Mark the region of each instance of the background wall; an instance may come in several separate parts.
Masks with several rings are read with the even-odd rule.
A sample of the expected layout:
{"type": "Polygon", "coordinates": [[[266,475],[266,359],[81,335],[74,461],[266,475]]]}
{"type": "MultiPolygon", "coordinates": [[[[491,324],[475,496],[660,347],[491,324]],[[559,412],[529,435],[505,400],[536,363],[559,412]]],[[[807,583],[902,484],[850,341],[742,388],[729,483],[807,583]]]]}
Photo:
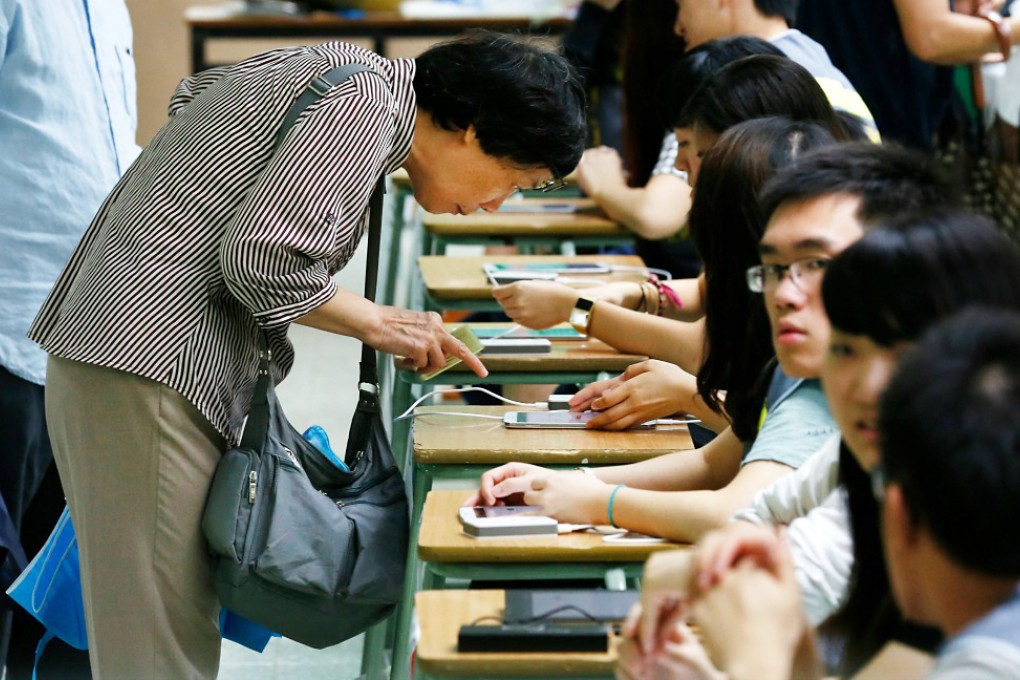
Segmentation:
{"type": "MultiPolygon", "coordinates": [[[[126,0],[132,19],[134,30],[134,51],[137,70],[139,127],[138,132],[138,143],[144,147],[166,120],[166,106],[174,89],[181,79],[190,74],[190,38],[184,18],[187,7],[196,4],[195,0],[126,0]]],[[[266,50],[293,44],[293,40],[219,41],[209,45],[209,58],[216,63],[231,63],[266,50]]],[[[390,40],[390,58],[412,57],[424,50],[431,42],[426,40],[390,40]]],[[[309,38],[302,41],[312,44],[330,39],[309,38]]],[[[368,47],[368,42],[352,41],[368,47]]]]}

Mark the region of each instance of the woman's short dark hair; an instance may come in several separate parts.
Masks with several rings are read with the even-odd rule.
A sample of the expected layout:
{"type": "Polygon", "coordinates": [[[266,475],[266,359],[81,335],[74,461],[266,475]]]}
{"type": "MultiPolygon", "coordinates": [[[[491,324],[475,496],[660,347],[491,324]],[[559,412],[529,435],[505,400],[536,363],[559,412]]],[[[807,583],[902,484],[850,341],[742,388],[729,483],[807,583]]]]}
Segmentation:
{"type": "Polygon", "coordinates": [[[750,119],[768,116],[784,116],[793,120],[815,122],[826,128],[839,141],[846,141],[850,139],[845,125],[837,115],[815,78],[802,66],[784,56],[768,55],[757,55],[738,59],[715,72],[696,92],[679,116],[680,127],[702,126],[717,133],[721,133],[736,124],[750,119]]]}
{"type": "Polygon", "coordinates": [[[586,128],[584,91],[575,71],[566,59],[530,40],[483,30],[472,30],[453,40],[435,45],[416,58],[416,71],[413,83],[418,106],[430,114],[436,124],[446,130],[464,130],[473,125],[482,149],[488,155],[506,159],[523,168],[541,167],[549,169],[559,178],[576,168],[584,149],[586,128]]]}
{"type": "Polygon", "coordinates": [[[764,231],[765,219],[758,205],[758,190],[778,168],[792,163],[807,150],[834,143],[832,135],[819,125],[773,117],[752,120],[731,127],[705,155],[688,221],[691,237],[704,262],[706,279],[705,315],[706,319],[705,358],[697,377],[698,391],[707,404],[716,411],[723,411],[718,393],[726,390],[726,409],[732,420],[734,433],[744,442],[754,440],[767,383],[766,367],[774,355],[769,321],[760,298],[746,289],[745,270],[758,263],[758,243],[764,231]]]}
{"type": "Polygon", "coordinates": [[[757,55],[783,56],[783,52],[773,44],[760,38],[749,36],[733,36],[708,41],[693,48],[674,62],[669,72],[665,97],[668,120],[666,127],[681,127],[677,124],[681,112],[697,90],[710,76],[723,67],[741,58],[757,55]]]}
{"type": "Polygon", "coordinates": [[[1016,522],[1020,512],[1020,313],[973,307],[929,329],[917,349],[905,356],[881,400],[879,420],[886,483],[898,482],[914,520],[926,527],[942,550],[956,563],[983,576],[1014,579],[1020,577],[1020,543],[1016,539],[1016,522]]]}
{"type": "Polygon", "coordinates": [[[929,326],[966,305],[978,303],[991,306],[1020,309],[1020,251],[988,218],[961,210],[929,210],[899,216],[872,230],[833,260],[823,279],[822,294],[832,327],[847,333],[865,336],[880,345],[891,346],[902,341],[916,341],[929,326]]]}

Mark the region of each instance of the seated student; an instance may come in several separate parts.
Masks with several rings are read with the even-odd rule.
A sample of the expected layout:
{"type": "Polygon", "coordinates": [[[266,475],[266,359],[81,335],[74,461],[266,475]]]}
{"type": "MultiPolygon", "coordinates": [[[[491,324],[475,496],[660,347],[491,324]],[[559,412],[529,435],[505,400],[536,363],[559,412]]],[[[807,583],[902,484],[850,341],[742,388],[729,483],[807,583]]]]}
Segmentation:
{"type": "MultiPolygon", "coordinates": [[[[689,131],[673,130],[673,121],[700,84],[718,69],[739,58],[759,54],[783,55],[781,51],[766,41],[750,36],[737,36],[702,43],[671,63],[663,62],[655,65],[668,73],[665,77],[658,71],[635,78],[633,67],[625,75],[629,93],[654,102],[656,130],[669,126],[664,139],[656,147],[658,157],[647,180],[634,159],[625,152],[623,159],[612,149],[601,147],[586,150],[577,169],[578,185],[612,218],[628,227],[637,234],[637,252],[649,266],[667,270],[677,279],[697,276],[701,265],[683,270],[670,266],[670,262],[682,262],[686,251],[690,249],[685,228],[691,203],[685,147],[689,141],[689,131]],[[660,86],[652,87],[652,77],[663,82],[660,86]]],[[[634,129],[631,136],[656,137],[654,131],[634,129]]],[[[632,3],[631,14],[648,12],[642,3],[632,3]]],[[[635,307],[641,298],[639,292],[628,306],[635,307]]],[[[628,129],[635,128],[635,119],[629,118],[628,129]]],[[[670,30],[669,26],[660,23],[656,28],[670,30]]],[[[638,66],[633,59],[627,65],[638,66]]]]}
{"type": "Polygon", "coordinates": [[[695,277],[700,269],[700,262],[689,243],[674,236],[683,230],[691,203],[690,189],[685,175],[674,167],[675,142],[672,149],[663,142],[670,116],[664,108],[663,90],[670,86],[664,76],[671,64],[684,53],[685,43],[671,30],[676,8],[674,0],[633,0],[624,2],[620,62],[623,114],[623,147],[619,151],[606,141],[585,151],[575,173],[578,186],[614,219],[633,232],[637,254],[650,266],[668,271],[675,277],[695,277]]]}
{"type": "Polygon", "coordinates": [[[881,463],[872,476],[881,507],[882,535],[895,599],[907,617],[936,626],[949,638],[929,676],[930,680],[996,679],[1020,677],[1020,545],[1015,539],[1020,507],[1020,340],[1020,315],[983,310],[961,313],[930,332],[915,352],[906,357],[881,401],[879,425],[883,453],[881,463]],[[952,413],[952,418],[932,418],[937,413],[952,413]]]}
{"type": "MultiPolygon", "coordinates": [[[[791,26],[794,21],[797,5],[796,0],[732,0],[726,3],[680,2],[673,31],[686,40],[688,48],[693,49],[713,40],[738,36],[751,37],[768,42],[791,59],[805,68],[815,77],[834,108],[855,117],[873,140],[878,138],[871,113],[848,79],[832,63],[822,46],[791,26]]],[[[675,138],[667,133],[660,156],[666,162],[658,164],[649,183],[631,187],[618,155],[610,149],[600,148],[587,151],[578,167],[579,183],[608,213],[645,238],[663,239],[683,229],[685,209],[678,211],[679,199],[687,197],[675,189],[683,181],[667,172],[672,159],[682,157],[675,138]]],[[[666,248],[670,243],[659,241],[666,248]]]]}
{"type": "MultiPolygon", "coordinates": [[[[1020,336],[1020,313],[977,308],[958,313],[931,329],[916,348],[904,357],[881,399],[876,430],[882,445],[881,462],[872,468],[870,490],[880,507],[878,521],[896,601],[909,618],[936,626],[949,638],[926,676],[929,680],[1001,680],[1020,677],[1020,548],[1014,538],[1020,507],[1020,336]],[[953,418],[936,418],[934,413],[951,413],[953,418]]],[[[811,677],[802,642],[809,632],[802,615],[790,554],[784,541],[774,534],[761,540],[754,559],[743,559],[697,599],[691,609],[714,661],[731,680],[764,680],[811,677]]],[[[684,647],[683,677],[718,677],[716,670],[707,668],[697,640],[691,635],[673,647],[684,647]]],[[[617,677],[640,678],[643,674],[623,671],[617,677]]],[[[901,669],[894,677],[907,677],[901,669]]]]}
{"type": "MultiPolygon", "coordinates": [[[[805,347],[779,352],[781,366],[799,367],[792,381],[777,370],[771,385],[766,367],[771,334],[762,314],[759,322],[748,326],[745,316],[723,314],[717,320],[730,323],[732,337],[765,348],[765,355],[758,354],[759,347],[745,347],[743,357],[713,355],[721,370],[712,376],[718,380],[708,398],[717,398],[717,390],[727,385],[735,392],[734,429],[728,428],[704,448],[670,454],[637,464],[588,471],[588,475],[569,472],[553,472],[536,466],[511,463],[484,474],[479,493],[468,503],[489,505],[517,501],[543,506],[545,512],[567,522],[611,524],[680,540],[691,540],[723,522],[733,511],[747,503],[755,491],[796,467],[835,430],[818,384],[812,357],[819,356],[826,339],[823,334],[807,343],[808,359],[799,358],[805,347]],[[725,376],[726,361],[747,367],[751,374],[725,376]],[[759,432],[758,426],[763,400],[769,412],[759,432]]],[[[692,228],[697,235],[704,231],[705,241],[727,242],[748,265],[754,262],[755,243],[762,229],[761,215],[755,207],[757,190],[778,165],[800,156],[806,146],[831,143],[831,137],[813,125],[773,119],[751,120],[729,130],[707,154],[692,217],[692,228]],[[725,218],[702,224],[701,215],[725,218]]],[[[729,277],[710,278],[709,293],[715,290],[749,311],[753,309],[742,272],[729,270],[729,277]]],[[[705,249],[706,264],[727,272],[725,260],[712,264],[725,249],[721,245],[705,249]]]]}
{"type": "MultiPolygon", "coordinates": [[[[595,300],[585,332],[624,352],[646,355],[661,362],[631,367],[622,378],[595,384],[579,394],[570,406],[579,410],[612,389],[612,401],[596,401],[593,407],[607,411],[590,422],[588,427],[618,429],[635,423],[639,417],[648,419],[665,416],[683,410],[699,416],[717,431],[726,425],[694,399],[693,378],[701,369],[706,342],[704,320],[684,324],[595,300]],[[637,387],[657,395],[654,409],[647,408],[648,402],[630,398],[637,387]]],[[[720,134],[737,123],[764,116],[781,115],[794,120],[819,122],[837,139],[846,139],[846,130],[810,73],[783,56],[757,55],[736,60],[712,74],[689,103],[683,115],[690,127],[704,130],[696,153],[703,155],[720,134]]],[[[566,321],[572,308],[589,295],[568,286],[546,282],[521,282],[494,288],[493,295],[515,322],[538,329],[566,321]]],[[[669,299],[646,282],[644,297],[661,311],[669,299]]],[[[688,153],[694,180],[701,162],[688,153]]],[[[722,249],[716,261],[725,262],[729,255],[722,249]]],[[[704,301],[698,304],[704,313],[704,301]]]]}
{"type": "MultiPolygon", "coordinates": [[[[844,438],[844,472],[873,470],[879,458],[875,427],[879,398],[900,356],[932,323],[972,304],[1020,311],[1020,252],[993,226],[978,216],[941,210],[910,215],[871,232],[835,259],[827,271],[822,293],[833,327],[829,352],[822,370],[823,385],[844,438]]],[[[758,496],[756,504],[771,493],[774,504],[801,505],[800,517],[790,523],[791,575],[803,591],[834,589],[848,605],[837,619],[837,628],[846,638],[842,677],[884,677],[890,665],[900,668],[924,666],[924,659],[896,641],[911,642],[891,601],[876,529],[876,512],[866,471],[843,479],[853,515],[853,542],[849,537],[843,496],[826,493],[824,480],[805,480],[799,497],[775,494],[775,487],[803,477],[805,466],[758,496]],[[835,497],[838,512],[818,501],[835,497]],[[816,570],[829,578],[811,580],[816,570]]],[[[654,624],[677,610],[663,604],[676,597],[707,592],[743,557],[760,555],[774,541],[775,533],[739,522],[703,540],[691,565],[691,555],[675,553],[650,560],[644,581],[646,610],[640,631],[646,650],[654,649],[653,640],[667,638],[676,631],[654,624]]],[[[676,664],[692,650],[688,642],[681,653],[670,643],[660,659],[655,652],[642,656],[630,645],[622,662],[629,669],[676,664]]],[[[807,624],[815,624],[817,603],[825,596],[802,594],[807,624]]],[[[828,468],[836,468],[836,449],[828,446],[812,460],[829,459],[828,468]]],[[[830,492],[836,475],[828,473],[830,492]]]]}
{"type": "Polygon", "coordinates": [[[832,63],[824,47],[803,33],[791,27],[795,22],[798,0],[732,0],[714,3],[678,0],[679,9],[674,30],[685,38],[691,48],[709,40],[736,35],[751,35],[769,41],[791,59],[808,70],[817,80],[834,108],[854,116],[862,122],[871,138],[877,141],[874,120],[867,106],[847,77],[832,63]]]}

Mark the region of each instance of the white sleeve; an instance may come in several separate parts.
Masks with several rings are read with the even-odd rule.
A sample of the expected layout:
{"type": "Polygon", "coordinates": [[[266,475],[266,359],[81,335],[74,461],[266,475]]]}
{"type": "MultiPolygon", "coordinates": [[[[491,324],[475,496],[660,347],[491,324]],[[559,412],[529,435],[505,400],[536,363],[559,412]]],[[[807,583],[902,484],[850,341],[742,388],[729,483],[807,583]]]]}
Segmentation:
{"type": "Polygon", "coordinates": [[[790,474],[784,475],[764,489],[756,493],[750,505],[734,514],[731,519],[751,522],[757,524],[788,524],[797,518],[803,516],[826,500],[838,484],[838,462],[840,438],[838,434],[828,440],[797,469],[790,474]]]}
{"type": "Polygon", "coordinates": [[[788,534],[796,576],[806,614],[811,624],[816,626],[825,620],[842,606],[848,593],[850,576],[853,560],[853,544],[849,521],[849,512],[843,489],[835,489],[823,503],[789,524],[788,534]]]}

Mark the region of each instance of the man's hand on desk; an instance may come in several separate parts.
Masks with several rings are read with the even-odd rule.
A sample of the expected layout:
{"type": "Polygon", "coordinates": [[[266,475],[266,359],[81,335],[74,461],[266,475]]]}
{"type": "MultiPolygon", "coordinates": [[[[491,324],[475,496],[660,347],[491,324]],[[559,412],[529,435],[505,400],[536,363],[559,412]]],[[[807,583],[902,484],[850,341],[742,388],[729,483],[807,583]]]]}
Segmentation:
{"type": "Polygon", "coordinates": [[[673,364],[657,360],[647,360],[630,366],[618,377],[590,384],[575,395],[570,401],[571,410],[580,411],[591,409],[601,412],[586,425],[590,428],[620,430],[651,420],[667,417],[684,410],[691,402],[696,389],[695,378],[673,364]]]}
{"type": "Polygon", "coordinates": [[[559,472],[533,465],[521,463],[509,463],[482,474],[479,491],[465,501],[464,506],[485,505],[508,505],[523,504],[543,507],[542,513],[565,523],[603,525],[608,523],[607,514],[609,496],[613,488],[596,478],[578,471],[559,472]]]}

